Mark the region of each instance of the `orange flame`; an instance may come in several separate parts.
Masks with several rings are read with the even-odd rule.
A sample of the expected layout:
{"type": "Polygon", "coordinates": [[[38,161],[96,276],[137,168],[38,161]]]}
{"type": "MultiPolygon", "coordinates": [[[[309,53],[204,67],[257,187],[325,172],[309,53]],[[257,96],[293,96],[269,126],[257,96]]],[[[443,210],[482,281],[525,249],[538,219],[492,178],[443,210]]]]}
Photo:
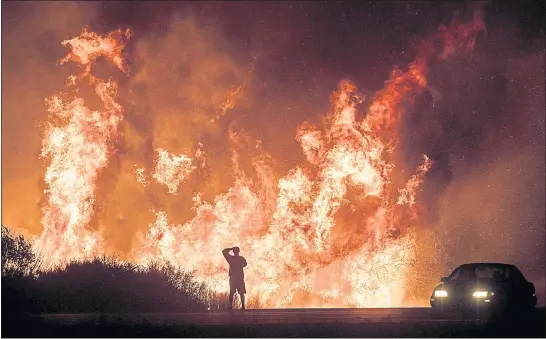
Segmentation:
{"type": "Polygon", "coordinates": [[[437,32],[421,43],[418,48],[418,54],[405,73],[397,69],[393,71],[387,85],[375,95],[366,119],[371,128],[380,133],[385,140],[397,141],[394,129],[401,115],[405,111],[403,105],[405,101],[412,101],[427,84],[426,78],[431,63],[436,59],[444,59],[463,49],[469,50],[474,47],[478,34],[485,30],[482,9],[478,7],[473,13],[472,21],[465,23],[455,20],[447,27],[442,25],[437,32]],[[439,42],[441,46],[437,48],[439,42]]]}
{"type": "Polygon", "coordinates": [[[161,149],[157,149],[157,161],[155,170],[152,177],[159,183],[166,185],[170,194],[174,194],[178,191],[179,185],[195,168],[193,161],[190,157],[182,154],[177,156],[170,154],[165,150],[161,149]]]}
{"type": "Polygon", "coordinates": [[[412,205],[415,204],[415,194],[417,189],[423,181],[424,176],[429,169],[431,168],[432,164],[429,158],[425,154],[423,162],[419,167],[417,173],[412,176],[407,182],[405,187],[399,190],[400,195],[397,200],[397,204],[401,205],[406,204],[412,205]]]}
{"type": "MultiPolygon", "coordinates": [[[[117,84],[109,80],[105,81],[94,77],[91,73],[91,62],[100,56],[104,56],[121,70],[126,71],[121,54],[124,46],[123,42],[113,37],[124,33],[120,31],[114,32],[106,37],[84,31],[79,37],[64,41],[62,44],[71,48],[71,52],[61,60],[61,65],[70,59],[84,66],[84,70],[79,76],[71,75],[67,83],[74,85],[86,79],[94,85],[95,93],[101,100],[104,109],[93,111],[86,107],[83,99],[67,93],[52,96],[47,100],[48,110],[52,116],[67,120],[66,124],[59,126],[50,123],[45,133],[41,157],[47,157],[51,162],[45,174],[47,203],[43,210],[42,224],[44,228],[42,233],[35,243],[36,250],[43,254],[45,267],[65,264],[72,260],[85,260],[102,253],[102,239],[96,232],[86,229],[93,213],[95,183],[100,170],[107,165],[109,152],[112,152],[111,141],[116,134],[118,125],[123,118],[123,109],[115,100],[117,93],[117,84]]],[[[125,36],[129,38],[129,31],[125,31],[125,36]]]]}
{"type": "MultiPolygon", "coordinates": [[[[187,179],[190,174],[198,167],[204,168],[206,163],[202,144],[198,142],[198,147],[193,158],[184,154],[174,155],[165,150],[160,148],[156,149],[157,155],[155,161],[155,167],[151,177],[159,183],[168,187],[168,193],[175,195],[178,193],[180,184],[187,179]],[[198,165],[197,161],[201,162],[198,165]]],[[[146,169],[137,167],[135,171],[136,180],[145,187],[148,185],[148,178],[146,174],[146,169]]]]}
{"type": "Polygon", "coordinates": [[[217,120],[224,115],[228,111],[234,108],[237,102],[237,99],[242,89],[242,86],[236,86],[238,87],[231,88],[228,92],[226,96],[226,101],[221,105],[219,114],[213,120],[217,120]]]}
{"type": "Polygon", "coordinates": [[[148,180],[146,174],[146,169],[144,168],[135,168],[135,172],[136,180],[145,187],[148,185],[148,180]]]}

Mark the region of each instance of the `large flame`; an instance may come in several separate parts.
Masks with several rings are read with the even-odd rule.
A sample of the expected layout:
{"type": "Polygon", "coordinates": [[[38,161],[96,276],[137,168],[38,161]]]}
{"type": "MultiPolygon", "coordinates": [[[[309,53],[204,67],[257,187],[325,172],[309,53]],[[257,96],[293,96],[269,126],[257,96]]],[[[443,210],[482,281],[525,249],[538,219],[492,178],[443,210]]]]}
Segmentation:
{"type": "MultiPolygon", "coordinates": [[[[203,201],[201,192],[195,192],[193,198],[195,215],[183,225],[169,224],[169,215],[160,209],[153,209],[156,219],[146,232],[138,235],[130,259],[145,266],[155,261],[164,261],[195,271],[198,277],[220,292],[228,289],[225,260],[221,254],[223,248],[238,245],[249,263],[246,273],[249,296],[269,307],[305,306],[331,306],[382,307],[397,306],[403,303],[407,276],[415,257],[415,228],[420,224],[417,192],[432,163],[427,156],[405,184],[397,185],[393,173],[397,166],[393,152],[398,146],[398,124],[407,107],[426,85],[428,69],[435,60],[444,58],[464,48],[472,48],[478,33],[484,29],[481,14],[477,12],[472,21],[466,24],[456,22],[441,29],[421,45],[415,59],[406,70],[395,70],[384,87],[367,103],[354,84],[342,80],[331,100],[332,104],[321,129],[306,121],[301,124],[295,134],[308,163],[296,166],[283,175],[275,174],[265,152],[251,159],[258,180],[253,180],[240,164],[241,154],[234,152],[232,158],[235,181],[232,187],[209,202],[203,201]],[[357,110],[362,107],[368,107],[363,115],[357,110]]],[[[46,175],[48,204],[44,210],[44,232],[36,245],[56,264],[72,259],[84,259],[101,252],[101,237],[86,228],[93,212],[93,190],[99,171],[106,166],[111,147],[110,142],[122,117],[122,108],[114,102],[116,84],[92,77],[90,70],[91,61],[102,54],[124,71],[121,55],[123,43],[110,35],[105,38],[86,32],[81,37],[66,42],[74,50],[65,60],[75,60],[86,67],[82,75],[73,79],[90,79],[103,103],[104,110],[93,112],[83,106],[83,99],[75,99],[67,104],[58,96],[51,100],[50,110],[71,120],[66,126],[49,128],[44,143],[44,154],[50,157],[52,162],[46,175]]],[[[203,151],[200,147],[193,158],[164,148],[156,150],[155,168],[152,177],[172,195],[182,192],[186,178],[194,173],[198,159],[205,166],[203,151]]],[[[217,118],[235,106],[241,87],[230,90],[217,118]]],[[[134,179],[146,186],[149,180],[143,168],[136,168],[134,179]]],[[[231,141],[236,141],[238,133],[230,132],[231,141]]]]}
{"type": "Polygon", "coordinates": [[[45,175],[47,203],[43,209],[43,232],[35,243],[36,250],[43,255],[45,265],[64,264],[72,260],[85,260],[102,253],[102,240],[99,234],[86,228],[93,214],[95,184],[100,171],[107,165],[109,153],[113,152],[112,141],[116,134],[118,126],[123,117],[123,108],[116,102],[117,84],[110,80],[104,80],[94,77],[91,73],[91,63],[99,57],[103,57],[110,61],[122,71],[126,71],[122,57],[124,42],[123,38],[129,38],[129,32],[114,32],[105,37],[84,30],[80,36],[70,40],[63,41],[63,45],[70,47],[72,51],[62,60],[61,64],[71,60],[85,67],[79,76],[73,75],[68,78],[68,86],[76,86],[80,82],[86,82],[92,85],[103,106],[101,110],[92,110],[86,107],[83,99],[77,96],[77,91],[52,96],[47,101],[52,120],[45,133],[41,155],[51,160],[45,175]]]}
{"type": "MultiPolygon", "coordinates": [[[[411,231],[400,229],[393,214],[397,213],[389,195],[389,176],[393,166],[382,159],[389,150],[371,130],[365,130],[366,120],[358,124],[355,105],[363,100],[355,94],[356,87],[347,82],[342,82],[339,91],[335,93],[332,111],[327,117],[329,129],[321,132],[305,122],[298,131],[298,138],[312,166],[307,168],[297,167],[276,182],[274,204],[264,204],[268,196],[256,192],[256,186],[240,172],[235,185],[212,203],[202,203],[197,199],[196,216],[184,225],[169,225],[166,213],[156,211],[157,219],[146,236],[141,239],[142,246],[135,248],[135,259],[145,264],[158,260],[168,262],[196,270],[198,276],[209,281],[221,291],[227,288],[225,277],[225,262],[218,249],[239,242],[253,268],[249,268],[247,275],[251,295],[260,299],[261,304],[273,307],[302,305],[324,306],[390,306],[401,304],[404,288],[404,277],[411,262],[413,238],[411,231]],[[359,222],[351,224],[337,217],[341,209],[359,222]],[[304,291],[313,291],[316,300],[299,296],[304,291]],[[352,198],[347,197],[350,189],[352,198]]],[[[430,164],[427,157],[425,162],[402,191],[401,197],[414,196],[423,176],[430,164]]],[[[262,159],[256,159],[255,165],[264,182],[270,181],[267,163],[262,159]]],[[[412,204],[400,198],[400,204],[412,211],[412,204]]]]}

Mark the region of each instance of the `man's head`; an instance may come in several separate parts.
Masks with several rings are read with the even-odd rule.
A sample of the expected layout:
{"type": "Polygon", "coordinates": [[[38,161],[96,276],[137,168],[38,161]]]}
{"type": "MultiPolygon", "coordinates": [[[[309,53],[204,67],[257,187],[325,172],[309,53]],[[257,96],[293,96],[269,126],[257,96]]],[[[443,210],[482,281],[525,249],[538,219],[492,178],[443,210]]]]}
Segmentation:
{"type": "Polygon", "coordinates": [[[235,256],[238,256],[240,251],[239,247],[233,247],[232,249],[235,256]]]}

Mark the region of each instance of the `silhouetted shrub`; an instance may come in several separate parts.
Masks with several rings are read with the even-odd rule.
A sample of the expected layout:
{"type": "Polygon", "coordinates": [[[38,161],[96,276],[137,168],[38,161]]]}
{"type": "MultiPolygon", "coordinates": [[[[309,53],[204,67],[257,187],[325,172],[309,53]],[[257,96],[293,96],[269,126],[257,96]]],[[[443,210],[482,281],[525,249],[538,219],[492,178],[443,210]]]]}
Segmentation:
{"type": "Polygon", "coordinates": [[[39,261],[33,252],[31,246],[22,235],[16,236],[12,234],[8,228],[2,225],[1,234],[2,271],[2,277],[10,277],[17,278],[35,275],[39,267],[39,261]]]}
{"type": "Polygon", "coordinates": [[[32,293],[35,297],[32,303],[33,311],[44,312],[180,312],[194,310],[207,310],[207,289],[205,285],[197,283],[190,272],[185,272],[166,264],[160,265],[156,264],[146,269],[127,263],[119,262],[105,258],[87,262],[70,264],[64,269],[60,269],[40,274],[33,284],[32,293]]]}
{"type": "Polygon", "coordinates": [[[216,294],[204,284],[197,282],[192,273],[175,267],[167,263],[157,263],[145,268],[140,266],[108,258],[98,258],[85,262],[72,262],[65,267],[38,272],[39,263],[33,253],[30,245],[22,236],[14,237],[7,228],[2,227],[2,313],[10,312],[19,313],[85,313],[178,312],[226,309],[228,302],[227,294],[216,294]]]}
{"type": "Polygon", "coordinates": [[[1,233],[2,273],[1,279],[2,287],[2,309],[5,310],[2,314],[2,318],[6,320],[6,316],[16,315],[27,311],[30,307],[30,288],[37,273],[39,265],[39,261],[33,252],[30,244],[25,240],[23,236],[16,236],[10,232],[8,228],[2,225],[1,233]]]}

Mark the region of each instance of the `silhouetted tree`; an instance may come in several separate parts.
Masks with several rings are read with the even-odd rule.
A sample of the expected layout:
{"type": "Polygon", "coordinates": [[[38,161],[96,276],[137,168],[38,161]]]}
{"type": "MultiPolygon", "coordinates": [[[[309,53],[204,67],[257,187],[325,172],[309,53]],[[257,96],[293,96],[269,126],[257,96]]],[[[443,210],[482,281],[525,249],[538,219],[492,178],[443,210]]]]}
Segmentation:
{"type": "Polygon", "coordinates": [[[16,236],[12,234],[8,228],[2,225],[1,236],[2,266],[2,277],[18,277],[35,275],[39,267],[39,261],[33,251],[31,246],[22,235],[16,236]]]}
{"type": "Polygon", "coordinates": [[[2,225],[1,235],[2,267],[2,272],[1,276],[2,284],[2,319],[9,322],[11,317],[16,316],[27,311],[30,307],[30,303],[31,299],[29,291],[38,271],[39,265],[39,261],[33,252],[31,246],[22,235],[16,236],[10,232],[9,228],[2,225]]]}

